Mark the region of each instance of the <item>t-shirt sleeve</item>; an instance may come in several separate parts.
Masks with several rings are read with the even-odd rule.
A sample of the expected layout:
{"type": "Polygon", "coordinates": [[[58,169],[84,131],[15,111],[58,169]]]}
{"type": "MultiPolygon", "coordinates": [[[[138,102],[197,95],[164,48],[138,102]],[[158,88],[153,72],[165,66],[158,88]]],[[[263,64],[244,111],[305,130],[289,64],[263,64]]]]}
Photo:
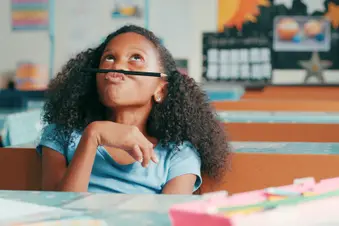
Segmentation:
{"type": "Polygon", "coordinates": [[[64,155],[65,155],[65,151],[66,145],[65,139],[63,139],[62,135],[59,131],[57,126],[55,124],[52,124],[48,125],[43,129],[41,137],[37,147],[36,150],[41,156],[42,152],[42,148],[44,147],[47,147],[52,149],[64,155]]]}
{"type": "Polygon", "coordinates": [[[167,179],[167,181],[169,181],[174,178],[182,175],[189,174],[193,174],[197,176],[193,192],[197,190],[201,185],[202,184],[201,171],[201,159],[199,154],[195,148],[189,143],[184,143],[183,145],[179,147],[179,150],[177,150],[173,151],[173,155],[170,159],[169,171],[167,179]]]}

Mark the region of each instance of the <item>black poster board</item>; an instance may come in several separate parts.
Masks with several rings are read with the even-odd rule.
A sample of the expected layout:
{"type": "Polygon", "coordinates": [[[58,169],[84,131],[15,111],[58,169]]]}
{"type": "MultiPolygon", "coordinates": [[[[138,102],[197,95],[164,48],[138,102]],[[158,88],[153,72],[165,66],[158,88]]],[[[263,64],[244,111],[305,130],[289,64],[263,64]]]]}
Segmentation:
{"type": "MultiPolygon", "coordinates": [[[[329,26],[324,33],[324,38],[328,38],[329,42],[328,48],[317,49],[312,46],[308,49],[295,48],[290,50],[278,48],[271,49],[272,79],[276,84],[291,85],[308,85],[312,84],[325,85],[339,85],[339,0],[320,0],[317,2],[322,4],[323,8],[313,8],[314,1],[308,0],[290,0],[282,1],[266,0],[267,4],[257,4],[257,13],[253,14],[254,20],[238,17],[247,10],[244,4],[239,5],[238,13],[226,20],[221,22],[224,26],[224,31],[218,30],[221,32],[228,33],[232,33],[233,37],[236,37],[237,33],[242,33],[243,37],[264,36],[271,42],[272,46],[276,46],[274,35],[277,31],[277,25],[273,22],[283,17],[296,18],[300,17],[309,18],[309,21],[316,20],[328,20],[329,26]]],[[[300,24],[297,18],[300,27],[299,35],[305,29],[304,24],[300,24]]],[[[293,39],[300,41],[297,34],[293,39]]],[[[228,10],[220,10],[220,12],[228,12],[228,10]]],[[[292,26],[287,24],[287,29],[292,26]]],[[[229,7],[226,3],[223,7],[229,7]]],[[[223,0],[227,3],[230,1],[223,0]]]]}

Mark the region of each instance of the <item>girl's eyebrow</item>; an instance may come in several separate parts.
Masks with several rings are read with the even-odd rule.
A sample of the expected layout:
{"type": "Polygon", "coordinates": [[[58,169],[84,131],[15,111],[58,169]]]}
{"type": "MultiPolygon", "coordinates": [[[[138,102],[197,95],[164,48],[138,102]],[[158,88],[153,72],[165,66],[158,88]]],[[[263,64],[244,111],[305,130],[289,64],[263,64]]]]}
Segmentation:
{"type": "Polygon", "coordinates": [[[132,49],[139,51],[147,55],[147,52],[145,50],[138,47],[131,46],[132,49]]]}
{"type": "Polygon", "coordinates": [[[110,49],[105,49],[104,52],[112,52],[112,50],[110,49]]]}
{"type": "MultiPolygon", "coordinates": [[[[137,47],[131,46],[132,49],[139,51],[146,55],[148,55],[146,51],[142,49],[137,47]]],[[[108,48],[109,49],[105,49],[103,52],[103,53],[108,52],[114,52],[112,49],[108,48]]]]}

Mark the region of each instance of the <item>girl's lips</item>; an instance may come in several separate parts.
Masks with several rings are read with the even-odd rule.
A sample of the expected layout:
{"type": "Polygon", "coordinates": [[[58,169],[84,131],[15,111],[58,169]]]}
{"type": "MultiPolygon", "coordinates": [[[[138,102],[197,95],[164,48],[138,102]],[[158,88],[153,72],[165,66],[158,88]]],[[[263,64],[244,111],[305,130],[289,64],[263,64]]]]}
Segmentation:
{"type": "Polygon", "coordinates": [[[108,81],[117,84],[115,83],[120,83],[124,81],[125,79],[125,75],[121,73],[111,72],[110,72],[105,75],[108,81]]]}

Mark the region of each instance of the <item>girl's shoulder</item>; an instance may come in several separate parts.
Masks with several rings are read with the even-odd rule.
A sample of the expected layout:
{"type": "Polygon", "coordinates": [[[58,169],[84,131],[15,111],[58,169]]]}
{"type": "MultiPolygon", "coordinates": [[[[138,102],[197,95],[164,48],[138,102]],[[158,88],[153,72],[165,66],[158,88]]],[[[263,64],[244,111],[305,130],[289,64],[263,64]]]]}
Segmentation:
{"type": "Polygon", "coordinates": [[[199,153],[192,143],[188,142],[190,141],[185,141],[180,144],[176,144],[172,142],[171,142],[167,144],[160,143],[156,149],[155,148],[156,154],[161,155],[158,157],[164,161],[170,166],[179,165],[182,163],[191,164],[189,163],[197,164],[200,168],[201,162],[201,158],[199,153]]]}
{"type": "Polygon", "coordinates": [[[43,146],[50,148],[59,152],[63,152],[64,150],[70,148],[68,147],[73,144],[75,147],[80,140],[82,132],[76,130],[68,132],[64,130],[62,126],[55,124],[48,124],[43,127],[39,141],[37,148],[37,151],[40,152],[43,146]]]}
{"type": "Polygon", "coordinates": [[[160,143],[160,146],[164,148],[162,149],[165,150],[168,152],[168,156],[173,157],[174,157],[177,155],[183,155],[181,156],[189,155],[193,155],[200,156],[200,155],[195,147],[192,143],[188,141],[185,141],[179,144],[175,144],[174,142],[171,142],[166,145],[160,143]]]}
{"type": "Polygon", "coordinates": [[[55,124],[49,124],[43,127],[41,135],[41,139],[50,139],[57,140],[60,142],[67,142],[71,140],[71,139],[75,139],[81,137],[82,133],[81,131],[74,130],[70,131],[66,131],[63,126],[55,124]]]}

